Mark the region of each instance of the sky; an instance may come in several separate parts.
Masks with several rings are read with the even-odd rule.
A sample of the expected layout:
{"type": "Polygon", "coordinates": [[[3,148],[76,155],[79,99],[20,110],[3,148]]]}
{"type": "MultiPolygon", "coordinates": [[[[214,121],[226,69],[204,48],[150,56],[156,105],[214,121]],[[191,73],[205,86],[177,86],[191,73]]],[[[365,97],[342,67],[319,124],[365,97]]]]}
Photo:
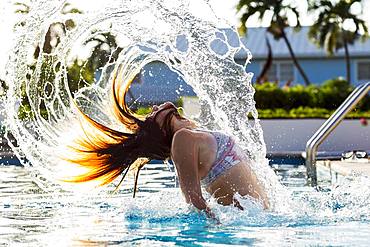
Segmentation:
{"type": "MultiPolygon", "coordinates": [[[[20,2],[23,0],[0,0],[0,37],[7,37],[5,39],[1,38],[0,49],[0,78],[3,78],[4,72],[4,68],[7,58],[7,51],[11,48],[12,28],[17,18],[14,14],[14,2],[20,2]]],[[[232,25],[237,26],[239,22],[235,7],[239,0],[209,0],[209,2],[217,16],[224,18],[232,25]]],[[[310,25],[313,21],[313,16],[304,15],[306,7],[303,0],[285,0],[296,5],[303,15],[300,21],[302,25],[310,25]]],[[[74,3],[78,7],[82,9],[87,9],[91,6],[97,5],[102,3],[102,0],[71,0],[68,2],[74,3]]],[[[363,0],[365,13],[364,12],[363,18],[370,24],[370,0],[363,0]]],[[[252,18],[247,24],[248,27],[264,26],[268,25],[267,22],[258,23],[257,18],[252,18]]]]}

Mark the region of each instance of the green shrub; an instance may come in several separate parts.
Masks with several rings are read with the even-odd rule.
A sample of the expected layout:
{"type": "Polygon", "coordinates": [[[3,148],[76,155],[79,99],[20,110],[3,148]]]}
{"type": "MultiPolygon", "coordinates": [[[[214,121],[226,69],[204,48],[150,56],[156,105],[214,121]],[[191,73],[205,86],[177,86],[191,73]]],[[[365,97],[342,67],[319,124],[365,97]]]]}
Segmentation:
{"type": "Polygon", "coordinates": [[[343,92],[350,90],[352,88],[350,84],[345,79],[341,78],[336,78],[334,79],[330,79],[326,81],[324,81],[321,87],[321,88],[328,89],[337,90],[343,92]]]}
{"type": "Polygon", "coordinates": [[[141,115],[145,115],[150,113],[152,109],[151,107],[139,107],[136,111],[137,114],[141,115]]]}
{"type": "Polygon", "coordinates": [[[363,111],[367,111],[370,110],[370,97],[368,93],[367,97],[366,97],[359,102],[358,107],[359,109],[363,111]]]}
{"type": "Polygon", "coordinates": [[[0,126],[0,136],[4,136],[5,132],[6,128],[5,130],[5,126],[1,125],[0,126]]]}
{"type": "Polygon", "coordinates": [[[289,118],[288,115],[288,111],[284,110],[286,109],[278,108],[274,108],[276,109],[258,109],[259,118],[263,119],[276,118],[289,118]]]}
{"type": "Polygon", "coordinates": [[[302,106],[311,106],[312,104],[311,96],[308,90],[302,85],[297,85],[297,86],[286,88],[282,91],[285,93],[286,97],[286,102],[284,108],[287,109],[291,109],[296,108],[302,106]]]}
{"type": "Polygon", "coordinates": [[[329,110],[321,108],[317,108],[301,107],[297,107],[299,108],[292,109],[290,110],[289,115],[291,118],[329,118],[331,114],[331,113],[329,110]]]}
{"type": "Polygon", "coordinates": [[[335,109],[339,107],[348,96],[351,92],[353,89],[348,82],[342,79],[335,79],[331,80],[326,80],[320,88],[321,98],[319,103],[316,107],[322,107],[328,109],[335,109]]]}
{"type": "MultiPolygon", "coordinates": [[[[261,119],[271,119],[276,118],[285,119],[289,118],[290,119],[313,118],[323,118],[328,119],[334,112],[334,110],[330,110],[322,108],[299,107],[290,110],[286,110],[281,108],[269,109],[258,109],[259,117],[261,119]]],[[[346,118],[370,118],[370,110],[366,111],[360,111],[359,109],[355,109],[346,116],[346,118]]]]}
{"type": "MultiPolygon", "coordinates": [[[[259,85],[255,85],[255,95],[256,107],[259,109],[272,109],[279,108],[287,110],[295,109],[300,107],[321,108],[331,110],[337,109],[354,89],[349,83],[342,79],[338,78],[339,79],[326,80],[321,86],[315,85],[311,85],[306,87],[302,85],[298,85],[290,87],[279,88],[277,84],[273,83],[266,83],[259,85]]],[[[361,111],[366,111],[370,110],[370,98],[368,94],[359,104],[358,106],[361,111]]]]}
{"type": "Polygon", "coordinates": [[[176,102],[173,103],[178,107],[183,107],[183,102],[184,104],[183,99],[182,97],[181,97],[177,99],[176,102]]]}
{"type": "Polygon", "coordinates": [[[255,87],[256,91],[254,96],[257,103],[257,107],[261,109],[282,108],[287,105],[286,104],[287,100],[286,97],[288,96],[284,93],[282,89],[278,87],[275,83],[263,83],[265,84],[257,85],[255,87]]]}

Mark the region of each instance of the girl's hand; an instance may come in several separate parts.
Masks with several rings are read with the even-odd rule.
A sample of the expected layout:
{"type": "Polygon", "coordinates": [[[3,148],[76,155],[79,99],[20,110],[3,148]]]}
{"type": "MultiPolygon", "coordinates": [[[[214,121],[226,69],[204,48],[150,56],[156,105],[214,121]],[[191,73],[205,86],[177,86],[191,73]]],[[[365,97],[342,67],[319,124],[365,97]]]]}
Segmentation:
{"type": "Polygon", "coordinates": [[[208,206],[207,206],[205,210],[205,212],[208,218],[209,218],[215,221],[217,225],[220,225],[221,223],[220,221],[216,216],[211,210],[208,206]]]}

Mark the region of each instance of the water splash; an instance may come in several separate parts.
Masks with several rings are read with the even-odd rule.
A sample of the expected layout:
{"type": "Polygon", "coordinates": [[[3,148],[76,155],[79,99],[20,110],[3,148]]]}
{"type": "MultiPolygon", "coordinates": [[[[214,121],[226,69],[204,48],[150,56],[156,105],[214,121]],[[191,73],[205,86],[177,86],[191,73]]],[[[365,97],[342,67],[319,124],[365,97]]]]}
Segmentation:
{"type": "MultiPolygon", "coordinates": [[[[116,0],[104,1],[99,8],[83,13],[72,11],[66,11],[66,1],[55,0],[51,1],[42,0],[31,2],[29,13],[23,16],[15,28],[15,42],[7,67],[6,80],[9,86],[5,102],[7,128],[17,141],[13,148],[19,158],[28,160],[33,167],[51,181],[65,169],[57,155],[58,148],[74,136],[79,128],[77,115],[73,106],[73,99],[89,115],[98,121],[114,128],[121,128],[109,111],[110,107],[109,96],[112,71],[121,66],[127,79],[139,73],[146,64],[155,61],[162,61],[192,87],[200,99],[202,110],[198,120],[204,127],[221,129],[235,136],[240,144],[248,153],[252,161],[253,169],[269,193],[269,197],[277,201],[270,201],[278,211],[287,209],[289,195],[278,182],[276,176],[269,167],[265,158],[266,150],[253,98],[254,90],[251,84],[252,74],[245,72],[252,55],[237,35],[236,30],[214,14],[207,2],[191,0],[173,0],[161,1],[149,0],[128,1],[116,0]],[[83,47],[92,40],[98,41],[108,33],[115,37],[117,46],[108,52],[109,56],[103,64],[97,69],[101,75],[98,80],[92,83],[87,81],[83,70],[79,71],[79,83],[71,84],[71,75],[70,66],[80,54],[83,47]],[[245,64],[241,65],[235,62],[236,55],[244,54],[246,58],[245,64]],[[54,32],[54,39],[50,40],[50,32],[54,32]],[[202,12],[197,11],[201,5],[202,12]]],[[[90,50],[86,56],[90,58],[95,54],[90,50]]]]}

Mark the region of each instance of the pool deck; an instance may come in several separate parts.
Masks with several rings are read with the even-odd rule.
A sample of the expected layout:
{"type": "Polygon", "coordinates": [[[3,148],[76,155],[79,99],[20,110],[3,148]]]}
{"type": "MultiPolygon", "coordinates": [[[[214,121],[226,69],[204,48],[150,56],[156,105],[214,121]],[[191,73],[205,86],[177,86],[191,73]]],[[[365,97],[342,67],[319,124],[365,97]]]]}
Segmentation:
{"type": "Polygon", "coordinates": [[[364,159],[366,160],[356,161],[337,161],[339,160],[333,161],[329,160],[319,161],[315,164],[319,167],[323,167],[328,169],[332,172],[338,173],[339,174],[345,176],[355,173],[356,174],[362,174],[367,176],[370,177],[370,159],[364,159]]]}

